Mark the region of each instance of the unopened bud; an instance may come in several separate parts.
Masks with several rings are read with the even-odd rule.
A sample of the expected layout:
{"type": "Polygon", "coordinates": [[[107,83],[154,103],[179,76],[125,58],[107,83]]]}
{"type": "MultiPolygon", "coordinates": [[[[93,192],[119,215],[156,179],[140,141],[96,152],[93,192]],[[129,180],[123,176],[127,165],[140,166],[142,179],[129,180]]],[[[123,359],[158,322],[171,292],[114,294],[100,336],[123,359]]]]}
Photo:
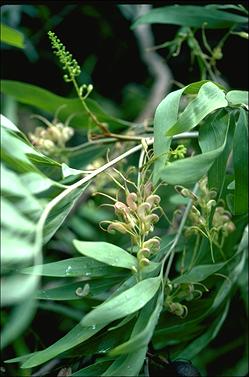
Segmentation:
{"type": "Polygon", "coordinates": [[[152,182],[148,181],[150,182],[147,182],[144,186],[144,194],[146,198],[151,194],[153,187],[152,182]]]}
{"type": "Polygon", "coordinates": [[[150,254],[150,250],[147,248],[143,248],[139,250],[137,254],[137,256],[139,260],[144,257],[148,257],[150,254]]]}
{"type": "Polygon", "coordinates": [[[151,207],[151,205],[149,203],[145,202],[141,204],[138,207],[137,212],[139,217],[143,220],[145,219],[146,215],[150,211],[151,207]]]}
{"type": "Polygon", "coordinates": [[[117,223],[113,223],[109,224],[108,229],[107,227],[107,232],[112,233],[112,231],[117,231],[123,234],[127,233],[127,230],[125,226],[121,223],[115,222],[117,223]]]}
{"type": "Polygon", "coordinates": [[[216,201],[213,199],[212,199],[208,201],[207,205],[207,209],[210,211],[212,207],[216,205],[216,201]]]}
{"type": "Polygon", "coordinates": [[[158,251],[160,247],[160,240],[156,238],[153,238],[148,240],[143,243],[143,247],[150,249],[152,251],[158,251]]]}
{"type": "Polygon", "coordinates": [[[154,224],[159,221],[159,216],[155,214],[151,214],[145,217],[145,222],[148,224],[154,224]]]}
{"type": "Polygon", "coordinates": [[[158,195],[151,195],[147,197],[146,202],[147,204],[148,202],[151,206],[152,208],[154,205],[158,205],[159,204],[161,199],[160,198],[158,195]]]}
{"type": "Polygon", "coordinates": [[[126,202],[128,206],[131,210],[136,211],[137,209],[137,204],[135,203],[137,200],[137,194],[133,192],[131,193],[129,193],[126,198],[126,202]]]}
{"type": "Polygon", "coordinates": [[[90,286],[87,282],[87,285],[86,283],[82,289],[82,287],[78,287],[75,292],[76,295],[80,297],[84,297],[88,295],[90,291],[90,286]]]}
{"type": "Polygon", "coordinates": [[[142,267],[150,264],[150,263],[149,259],[145,258],[141,258],[139,262],[139,265],[142,267]]]}

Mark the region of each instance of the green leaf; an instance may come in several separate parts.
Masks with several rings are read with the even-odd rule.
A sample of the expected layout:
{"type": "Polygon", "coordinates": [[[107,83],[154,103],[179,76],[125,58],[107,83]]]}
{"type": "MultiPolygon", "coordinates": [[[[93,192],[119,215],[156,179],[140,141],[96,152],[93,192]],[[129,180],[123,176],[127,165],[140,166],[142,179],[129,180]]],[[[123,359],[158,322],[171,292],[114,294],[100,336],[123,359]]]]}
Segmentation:
{"type": "Polygon", "coordinates": [[[208,114],[217,109],[224,107],[228,105],[224,92],[211,82],[207,82],[202,85],[198,93],[197,97],[188,104],[184,110],[180,115],[177,121],[167,132],[167,136],[172,136],[189,130],[193,128],[199,124],[201,120],[205,118],[208,114]]]}
{"type": "Polygon", "coordinates": [[[151,339],[163,306],[163,294],[160,292],[157,302],[153,301],[148,303],[141,311],[139,317],[135,326],[137,334],[133,336],[131,336],[129,340],[122,344],[116,347],[108,353],[110,356],[114,356],[122,354],[130,353],[136,351],[141,348],[147,346],[151,339]]]}
{"type": "Polygon", "coordinates": [[[31,354],[31,357],[23,363],[22,368],[31,368],[41,364],[55,357],[61,353],[71,348],[76,346],[94,335],[102,329],[104,325],[97,326],[93,328],[94,327],[83,328],[80,323],[74,327],[74,328],[58,341],[47,348],[41,351],[31,354]]]}
{"type": "Polygon", "coordinates": [[[206,29],[230,28],[235,24],[244,24],[248,22],[248,18],[239,15],[228,12],[222,11],[215,9],[211,9],[204,6],[186,5],[174,5],[170,6],[160,7],[152,10],[141,17],[131,26],[134,28],[141,24],[152,24],[154,23],[169,24],[201,28],[205,22],[206,29]]]}
{"type": "Polygon", "coordinates": [[[29,267],[22,270],[22,273],[31,274],[38,274],[43,276],[62,277],[92,277],[108,276],[116,271],[112,268],[102,263],[96,261],[91,258],[85,257],[76,257],[41,265],[35,267],[40,267],[36,268],[29,267]]]}
{"type": "Polygon", "coordinates": [[[226,174],[226,167],[228,158],[232,147],[232,143],[234,128],[234,119],[233,114],[228,113],[222,109],[213,114],[209,116],[204,125],[200,126],[199,137],[199,142],[202,153],[205,153],[213,150],[219,147],[223,143],[225,134],[228,128],[226,144],[223,151],[214,162],[208,173],[208,183],[210,188],[215,188],[219,192],[221,192],[224,182],[226,174]]]}
{"type": "Polygon", "coordinates": [[[142,367],[143,366],[147,350],[147,346],[137,351],[126,355],[122,355],[117,358],[112,364],[102,375],[103,376],[137,376],[142,367]]]}
{"type": "Polygon", "coordinates": [[[212,322],[205,333],[193,341],[186,347],[185,347],[183,351],[178,354],[177,355],[178,358],[186,359],[185,358],[191,359],[195,356],[202,350],[216,337],[222,326],[227,316],[229,307],[229,302],[227,302],[225,307],[221,312],[217,319],[212,322]]]}
{"type": "MultiPolygon", "coordinates": [[[[184,176],[185,171],[187,173],[186,180],[186,184],[194,182],[207,172],[217,155],[216,153],[205,156],[207,159],[207,163],[204,162],[205,158],[198,156],[193,157],[194,160],[185,159],[180,161],[176,161],[165,167],[165,163],[167,160],[167,154],[169,151],[172,138],[168,136],[168,131],[173,129],[173,128],[177,122],[181,97],[183,93],[188,94],[199,94],[203,86],[205,87],[204,93],[209,92],[209,94],[216,93],[220,99],[220,103],[225,103],[223,91],[218,88],[218,85],[206,80],[193,83],[183,88],[168,94],[156,109],[154,123],[154,153],[156,158],[153,173],[153,177],[154,185],[162,177],[161,172],[165,177],[167,174],[167,182],[171,184],[179,184],[182,177],[184,183],[185,179],[184,176]],[[192,172],[192,170],[195,172],[196,177],[191,178],[192,172]],[[194,169],[188,170],[191,168],[192,160],[194,164],[194,169]],[[174,178],[175,168],[176,166],[176,179],[174,178]],[[202,169],[199,175],[199,168],[202,169]],[[180,170],[178,175],[178,169],[180,170]]],[[[185,110],[186,110],[184,117],[187,121],[186,126],[182,122],[181,125],[182,129],[187,130],[197,125],[197,123],[205,114],[200,106],[190,105],[196,100],[193,100],[185,110]],[[196,114],[197,109],[201,114],[196,114]]]]}
{"type": "Polygon", "coordinates": [[[1,31],[1,42],[3,42],[9,45],[23,49],[24,47],[24,37],[22,33],[6,25],[1,23],[0,27],[1,31]]]}
{"type": "Polygon", "coordinates": [[[63,284],[55,288],[42,289],[36,293],[36,298],[44,300],[74,300],[97,299],[101,299],[102,296],[106,296],[106,291],[113,287],[116,284],[120,282],[121,278],[112,278],[111,279],[91,280],[81,281],[68,284],[65,285],[63,284]],[[76,294],[76,290],[81,287],[82,291],[87,283],[89,287],[89,292],[86,296],[82,297],[76,294]]]}
{"type": "Polygon", "coordinates": [[[193,269],[189,272],[185,273],[182,275],[176,278],[171,282],[179,284],[186,283],[196,283],[204,280],[208,277],[214,273],[218,271],[228,263],[226,262],[222,262],[224,263],[219,263],[207,265],[200,265],[193,267],[193,269]]]}
{"type": "Polygon", "coordinates": [[[109,265],[115,267],[120,267],[125,268],[132,269],[132,267],[137,267],[138,263],[136,258],[124,250],[117,246],[109,243],[103,242],[86,242],[82,241],[74,240],[73,243],[77,250],[82,254],[92,258],[98,261],[109,265]]]}
{"type": "Polygon", "coordinates": [[[124,317],[130,314],[135,312],[143,307],[156,293],[159,288],[161,282],[160,277],[155,278],[150,278],[142,281],[138,283],[133,287],[127,290],[108,301],[98,306],[85,316],[81,322],[82,326],[95,326],[101,324],[108,324],[113,321],[120,318],[124,317]]]}
{"type": "Polygon", "coordinates": [[[241,108],[238,120],[236,126],[234,135],[233,148],[233,155],[234,167],[235,181],[234,204],[234,211],[236,215],[242,214],[248,212],[248,119],[246,111],[241,108]]]}
{"type": "Polygon", "coordinates": [[[157,157],[155,161],[153,175],[154,185],[158,180],[160,176],[159,172],[165,163],[166,154],[169,150],[171,142],[171,138],[167,138],[165,135],[167,130],[177,121],[177,117],[179,109],[180,100],[185,88],[173,92],[167,95],[166,97],[158,106],[155,113],[154,124],[154,145],[153,147],[155,156],[157,157]]]}
{"type": "Polygon", "coordinates": [[[247,91],[235,90],[231,90],[226,94],[226,98],[229,103],[229,104],[234,105],[239,105],[244,104],[248,105],[248,95],[249,95],[247,91]]]}
{"type": "Polygon", "coordinates": [[[78,376],[82,377],[87,376],[94,376],[92,377],[100,376],[103,374],[110,364],[112,362],[107,360],[103,361],[99,360],[101,361],[98,361],[94,364],[81,369],[70,375],[73,376],[78,376]]]}
{"type": "MultiPolygon", "coordinates": [[[[9,80],[1,80],[1,92],[6,95],[9,95],[16,99],[18,102],[30,105],[54,115],[60,106],[65,105],[57,116],[63,123],[71,114],[76,113],[70,124],[74,127],[82,128],[83,127],[87,128],[88,124],[89,116],[82,106],[81,101],[77,98],[72,99],[70,98],[62,97],[37,86],[21,82],[9,80]]],[[[94,100],[87,98],[85,101],[91,112],[92,112],[97,116],[100,121],[108,122],[109,125],[116,128],[119,127],[123,127],[129,125],[129,122],[123,121],[105,113],[94,100]]]]}

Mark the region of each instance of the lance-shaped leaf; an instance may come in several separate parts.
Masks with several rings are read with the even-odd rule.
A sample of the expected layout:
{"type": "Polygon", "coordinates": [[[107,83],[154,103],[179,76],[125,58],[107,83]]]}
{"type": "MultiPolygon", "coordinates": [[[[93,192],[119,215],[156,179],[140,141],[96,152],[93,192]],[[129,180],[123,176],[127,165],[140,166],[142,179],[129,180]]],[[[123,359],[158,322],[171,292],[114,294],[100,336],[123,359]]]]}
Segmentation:
{"type": "Polygon", "coordinates": [[[225,28],[229,28],[235,24],[239,23],[246,24],[248,21],[247,17],[216,9],[207,6],[207,7],[192,5],[171,5],[169,6],[161,7],[153,9],[144,15],[139,18],[131,27],[134,28],[141,24],[151,24],[156,23],[165,24],[169,24],[193,27],[197,28],[201,28],[205,23],[205,27],[209,29],[225,28]]]}
{"type": "Polygon", "coordinates": [[[137,376],[142,367],[143,366],[147,350],[147,347],[143,347],[135,352],[124,355],[119,356],[112,364],[102,375],[103,376],[137,376]]]}
{"type": "Polygon", "coordinates": [[[112,268],[91,258],[85,257],[76,257],[63,260],[56,262],[49,263],[37,266],[35,266],[40,268],[33,268],[29,267],[22,270],[22,273],[31,274],[38,274],[43,276],[64,277],[90,277],[109,276],[115,272],[120,273],[122,272],[117,269],[117,272],[112,268]]]}
{"type": "MultiPolygon", "coordinates": [[[[41,351],[35,352],[34,354],[30,354],[30,358],[23,363],[22,368],[29,368],[34,367],[43,363],[55,357],[61,353],[71,348],[76,346],[94,335],[102,329],[104,325],[94,327],[82,328],[81,324],[78,324],[62,338],[47,348],[41,351]]],[[[29,355],[24,355],[27,356],[29,355]]]]}
{"type": "Polygon", "coordinates": [[[133,256],[121,248],[115,245],[109,243],[103,242],[86,242],[82,241],[74,240],[73,243],[76,248],[80,253],[85,255],[98,261],[109,265],[115,267],[119,267],[126,268],[130,269],[137,266],[137,259],[133,256]]]}
{"type": "Polygon", "coordinates": [[[155,300],[154,300],[146,305],[141,311],[135,327],[134,326],[134,331],[129,340],[122,344],[116,347],[108,353],[112,356],[117,356],[115,355],[130,353],[136,351],[141,348],[147,346],[152,336],[162,309],[163,301],[163,293],[160,293],[156,303],[155,304],[155,300]],[[133,333],[136,332],[136,334],[133,333]]]}
{"type": "Polygon", "coordinates": [[[215,188],[219,192],[223,191],[222,190],[226,175],[225,173],[226,169],[227,162],[232,146],[232,142],[234,130],[234,118],[233,113],[229,113],[224,109],[222,109],[212,114],[206,119],[205,124],[200,127],[199,134],[199,142],[202,153],[205,153],[213,150],[220,146],[223,143],[227,128],[228,130],[227,135],[226,144],[222,152],[214,162],[208,173],[208,183],[210,188],[215,188]]]}
{"type": "Polygon", "coordinates": [[[9,45],[19,48],[23,49],[24,47],[24,35],[20,32],[4,24],[2,24],[0,25],[1,31],[1,42],[3,42],[9,45]]]}
{"type": "Polygon", "coordinates": [[[220,108],[225,107],[229,104],[225,98],[225,93],[216,85],[211,82],[207,82],[202,85],[200,89],[196,98],[190,102],[184,110],[180,115],[177,121],[167,132],[167,136],[172,136],[189,130],[193,128],[200,123],[200,121],[213,111],[220,108]]]}
{"type": "Polygon", "coordinates": [[[161,280],[160,277],[146,279],[140,282],[133,287],[127,290],[110,300],[105,302],[98,306],[85,316],[81,322],[82,326],[94,326],[102,324],[108,324],[115,320],[126,316],[137,311],[143,307],[156,293],[159,288],[161,280]]]}
{"type": "MultiPolygon", "coordinates": [[[[1,92],[14,98],[18,102],[33,106],[39,109],[51,113],[53,116],[60,106],[66,105],[57,116],[63,123],[72,113],[76,114],[70,123],[73,127],[86,128],[88,127],[88,122],[89,116],[82,106],[81,101],[77,98],[72,99],[70,98],[62,97],[47,90],[27,83],[9,80],[1,80],[1,92]]],[[[97,116],[100,121],[108,122],[109,125],[117,128],[123,128],[131,123],[118,119],[104,112],[98,104],[94,100],[87,98],[86,101],[88,108],[97,116]]]]}
{"type": "Polygon", "coordinates": [[[236,215],[242,214],[248,212],[248,117],[246,111],[241,108],[238,120],[236,124],[233,143],[233,152],[234,166],[235,182],[234,205],[234,210],[236,215]]]}
{"type": "Polygon", "coordinates": [[[227,264],[227,262],[223,262],[223,263],[210,264],[206,265],[199,265],[194,267],[191,271],[184,274],[173,280],[173,283],[179,283],[177,284],[188,283],[196,283],[204,280],[209,276],[218,271],[222,268],[227,264]]]}

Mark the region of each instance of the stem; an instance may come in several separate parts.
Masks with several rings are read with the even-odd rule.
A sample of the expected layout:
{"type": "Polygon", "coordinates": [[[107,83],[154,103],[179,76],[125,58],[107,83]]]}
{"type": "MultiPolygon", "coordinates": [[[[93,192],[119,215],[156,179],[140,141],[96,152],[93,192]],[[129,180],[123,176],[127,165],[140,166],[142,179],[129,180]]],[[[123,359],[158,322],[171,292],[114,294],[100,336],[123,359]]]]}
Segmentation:
{"type": "MultiPolygon", "coordinates": [[[[170,269],[173,262],[174,257],[175,253],[175,247],[177,244],[179,240],[185,225],[189,212],[191,209],[192,203],[192,199],[190,199],[187,205],[185,210],[180,224],[174,240],[173,243],[170,248],[162,263],[162,267],[161,272],[162,273],[165,262],[169,255],[170,257],[165,274],[164,279],[165,280],[167,280],[169,275],[170,269]]],[[[193,193],[196,193],[198,188],[198,183],[196,183],[195,187],[194,185],[193,193]]]]}
{"type": "Polygon", "coordinates": [[[197,252],[198,249],[200,244],[200,237],[198,233],[197,235],[195,245],[192,257],[189,268],[190,271],[192,269],[195,261],[196,260],[197,252]]]}
{"type": "MultiPolygon", "coordinates": [[[[111,138],[99,138],[101,139],[91,141],[72,147],[61,148],[60,151],[66,152],[71,153],[69,152],[75,153],[86,148],[96,144],[114,143],[119,139],[125,141],[141,141],[142,139],[146,139],[147,143],[151,141],[149,145],[153,144],[154,142],[154,137],[138,136],[121,135],[110,133],[111,138]]],[[[199,134],[197,130],[193,132],[184,132],[173,136],[173,140],[193,138],[198,138],[199,134]]]]}
{"type": "Polygon", "coordinates": [[[93,121],[101,130],[104,134],[104,135],[109,136],[110,134],[108,130],[104,124],[97,119],[97,118],[91,111],[88,107],[85,101],[80,93],[80,90],[76,81],[74,77],[71,76],[72,81],[78,96],[84,109],[89,116],[93,121]]]}
{"type": "MultiPolygon", "coordinates": [[[[102,166],[67,188],[63,191],[50,202],[48,204],[45,208],[38,222],[36,232],[36,241],[37,245],[42,244],[42,232],[47,218],[52,209],[63,199],[70,193],[76,189],[84,185],[99,174],[105,171],[123,159],[132,154],[143,148],[142,144],[138,144],[140,145],[135,146],[116,158],[102,166]]],[[[148,140],[147,144],[152,144],[152,140],[148,140]]]]}

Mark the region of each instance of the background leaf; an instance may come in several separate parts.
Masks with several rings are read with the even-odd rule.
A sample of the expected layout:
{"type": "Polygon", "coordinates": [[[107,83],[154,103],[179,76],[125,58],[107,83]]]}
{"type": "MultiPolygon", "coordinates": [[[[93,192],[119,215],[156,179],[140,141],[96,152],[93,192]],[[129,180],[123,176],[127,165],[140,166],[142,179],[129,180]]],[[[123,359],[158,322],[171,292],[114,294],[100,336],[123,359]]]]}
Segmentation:
{"type": "Polygon", "coordinates": [[[228,12],[222,11],[215,9],[211,9],[207,7],[193,5],[171,5],[173,6],[160,7],[152,10],[138,19],[131,27],[134,28],[141,24],[152,23],[157,23],[170,24],[193,27],[201,28],[205,22],[205,27],[210,29],[225,28],[229,28],[235,24],[246,23],[248,18],[235,14],[228,12]]]}
{"type": "Polygon", "coordinates": [[[20,32],[8,26],[1,23],[0,27],[1,31],[1,42],[3,42],[11,46],[12,46],[23,49],[24,47],[24,35],[20,32]]]}

